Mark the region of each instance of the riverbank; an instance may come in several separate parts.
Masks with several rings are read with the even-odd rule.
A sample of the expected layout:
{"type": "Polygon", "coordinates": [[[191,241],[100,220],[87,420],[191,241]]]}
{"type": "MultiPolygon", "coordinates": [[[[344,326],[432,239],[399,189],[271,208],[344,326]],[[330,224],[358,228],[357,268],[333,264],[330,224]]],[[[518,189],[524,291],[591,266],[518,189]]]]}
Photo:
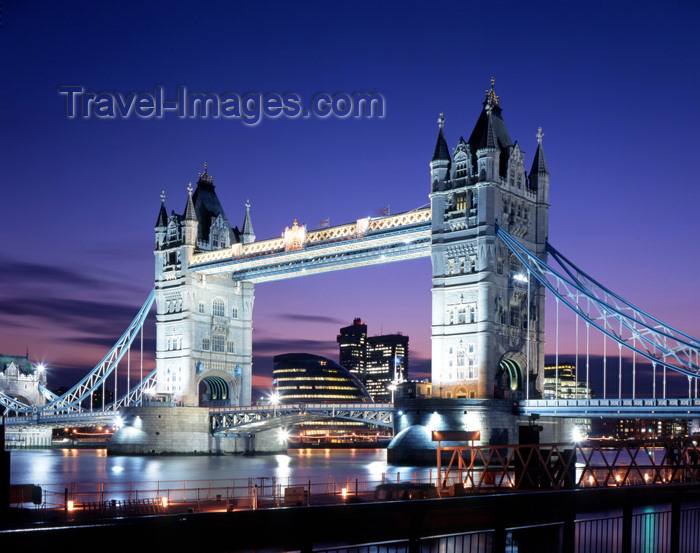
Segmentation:
{"type": "MultiPolygon", "coordinates": [[[[451,498],[309,506],[267,509],[224,510],[207,513],[184,513],[139,517],[126,517],[90,522],[81,521],[9,526],[0,529],[0,540],[6,548],[30,549],[44,547],[49,543],[60,550],[74,548],[76,543],[91,543],[104,552],[121,552],[127,546],[132,553],[149,552],[162,548],[180,551],[200,550],[205,539],[208,552],[259,551],[320,551],[327,547],[399,541],[391,545],[396,548],[442,550],[466,541],[483,545],[484,550],[505,551],[506,542],[518,545],[520,551],[574,551],[576,535],[582,540],[599,535],[631,547],[645,536],[633,532],[649,531],[665,540],[658,550],[690,551],[694,543],[685,543],[700,519],[700,484],[673,485],[498,494],[451,498]],[[601,531],[590,532],[592,526],[601,531]]],[[[579,550],[593,550],[593,543],[579,542],[579,550]]]]}

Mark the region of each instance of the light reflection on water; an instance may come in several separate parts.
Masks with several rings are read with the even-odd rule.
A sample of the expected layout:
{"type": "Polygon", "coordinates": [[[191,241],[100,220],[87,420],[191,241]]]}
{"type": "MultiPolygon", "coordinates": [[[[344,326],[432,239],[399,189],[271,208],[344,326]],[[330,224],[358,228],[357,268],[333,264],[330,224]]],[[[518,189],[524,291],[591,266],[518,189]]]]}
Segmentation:
{"type": "Polygon", "coordinates": [[[349,475],[366,476],[373,480],[381,480],[382,474],[393,475],[401,471],[401,480],[413,479],[416,470],[419,477],[429,472],[426,468],[387,466],[385,449],[309,449],[289,450],[288,455],[271,455],[250,457],[234,455],[218,456],[108,456],[104,449],[62,449],[42,450],[13,450],[11,454],[11,483],[44,485],[74,483],[197,480],[270,477],[284,478],[291,477],[307,477],[331,475],[349,475]]]}

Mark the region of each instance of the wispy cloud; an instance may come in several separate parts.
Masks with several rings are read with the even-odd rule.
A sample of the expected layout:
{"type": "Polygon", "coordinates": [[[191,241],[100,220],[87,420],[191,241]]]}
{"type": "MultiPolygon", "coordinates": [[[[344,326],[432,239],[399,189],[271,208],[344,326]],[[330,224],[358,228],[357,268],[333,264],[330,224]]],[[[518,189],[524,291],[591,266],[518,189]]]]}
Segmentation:
{"type": "Polygon", "coordinates": [[[0,264],[3,268],[0,272],[0,286],[15,286],[20,285],[25,286],[33,284],[60,285],[66,285],[78,287],[83,286],[95,287],[96,283],[94,279],[87,277],[81,272],[54,265],[14,260],[0,255],[0,264]]]}
{"type": "Polygon", "coordinates": [[[253,349],[255,355],[276,355],[284,353],[299,352],[313,353],[321,355],[326,355],[330,352],[337,352],[337,346],[325,340],[299,339],[270,338],[266,339],[253,340],[253,349]]]}
{"type": "Polygon", "coordinates": [[[327,316],[298,314],[290,313],[283,313],[278,315],[279,318],[286,320],[305,322],[316,323],[339,325],[340,326],[345,325],[347,322],[341,319],[327,316]]]}

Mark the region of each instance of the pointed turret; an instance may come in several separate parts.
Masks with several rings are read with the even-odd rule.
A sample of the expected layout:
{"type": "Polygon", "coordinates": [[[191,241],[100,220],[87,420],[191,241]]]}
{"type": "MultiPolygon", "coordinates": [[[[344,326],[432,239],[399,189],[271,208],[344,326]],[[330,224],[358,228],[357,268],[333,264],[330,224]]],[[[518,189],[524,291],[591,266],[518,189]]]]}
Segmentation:
{"type": "Polygon", "coordinates": [[[200,173],[196,189],[192,195],[192,200],[197,221],[197,240],[200,248],[210,249],[216,249],[229,246],[237,241],[234,231],[231,227],[219,200],[216,194],[212,176],[208,174],[206,162],[204,173],[200,173]]]}
{"type": "Polygon", "coordinates": [[[164,189],[161,194],[161,204],[157,220],[155,227],[156,239],[156,248],[161,248],[164,243],[167,231],[168,218],[167,211],[165,207],[165,194],[164,189]]]}
{"type": "Polygon", "coordinates": [[[495,180],[505,175],[507,156],[506,150],[513,145],[501,115],[502,110],[499,104],[499,99],[494,90],[494,78],[492,77],[490,90],[486,90],[486,98],[483,104],[483,109],[468,141],[473,158],[473,162],[480,180],[495,180]]]}
{"type": "Polygon", "coordinates": [[[183,236],[185,245],[191,246],[195,246],[197,241],[197,228],[198,222],[192,196],[192,191],[193,191],[191,183],[188,184],[188,197],[184,217],[183,225],[184,229],[183,236]]]}
{"type": "Polygon", "coordinates": [[[444,134],[443,128],[445,120],[443,112],[438,118],[439,132],[433,158],[430,164],[431,172],[432,190],[436,191],[444,189],[444,182],[448,174],[451,161],[449,149],[444,134]]]}
{"type": "Polygon", "coordinates": [[[438,119],[439,129],[439,133],[432,161],[445,161],[449,162],[451,159],[449,150],[444,134],[443,128],[445,120],[442,112],[438,119]]]}
{"type": "Polygon", "coordinates": [[[164,202],[165,198],[165,194],[164,189],[161,194],[161,204],[157,220],[155,227],[156,229],[164,227],[167,227],[167,223],[168,217],[164,202]]]}
{"type": "Polygon", "coordinates": [[[538,144],[529,176],[529,187],[531,190],[541,192],[540,197],[541,201],[548,202],[548,194],[550,174],[548,170],[542,146],[542,139],[544,135],[540,126],[536,136],[538,144]]]}
{"type": "Polygon", "coordinates": [[[252,224],[250,214],[250,201],[246,199],[246,214],[245,216],[241,234],[242,238],[241,239],[243,244],[251,243],[255,241],[255,235],[252,224]]]}

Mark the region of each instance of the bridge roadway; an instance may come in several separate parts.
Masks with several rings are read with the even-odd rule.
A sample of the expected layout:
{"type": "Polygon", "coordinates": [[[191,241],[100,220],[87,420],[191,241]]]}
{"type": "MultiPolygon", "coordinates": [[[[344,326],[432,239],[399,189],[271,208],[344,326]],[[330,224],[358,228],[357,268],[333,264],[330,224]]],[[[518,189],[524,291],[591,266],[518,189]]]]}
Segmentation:
{"type": "Polygon", "coordinates": [[[296,403],[288,404],[242,407],[215,407],[209,408],[212,433],[217,436],[251,434],[257,432],[279,428],[311,420],[320,420],[341,419],[370,424],[386,428],[393,428],[393,417],[394,407],[392,403],[296,403]]]}
{"type": "Polygon", "coordinates": [[[46,413],[39,411],[30,415],[11,416],[5,419],[5,424],[9,427],[18,429],[43,427],[58,428],[67,426],[76,427],[107,426],[113,426],[117,425],[120,415],[119,411],[109,410],[103,411],[90,411],[59,413],[46,413]]]}
{"type": "Polygon", "coordinates": [[[567,418],[586,418],[595,417],[625,419],[633,419],[637,418],[654,419],[700,418],[700,399],[595,399],[585,400],[567,399],[545,400],[522,400],[517,402],[516,408],[518,413],[524,415],[537,414],[541,416],[567,418]]]}
{"type": "MultiPolygon", "coordinates": [[[[313,420],[341,419],[370,424],[385,428],[393,428],[394,406],[390,403],[320,403],[314,404],[296,403],[284,405],[210,407],[210,431],[216,436],[230,436],[245,435],[313,420]]],[[[689,419],[700,418],[700,399],[558,399],[554,400],[521,400],[514,402],[514,410],[517,414],[528,416],[535,414],[542,416],[560,418],[663,419],[689,419]]],[[[89,411],[62,413],[44,413],[39,410],[31,415],[6,417],[5,423],[8,427],[21,428],[79,426],[116,425],[120,416],[119,411],[89,411]]]]}

